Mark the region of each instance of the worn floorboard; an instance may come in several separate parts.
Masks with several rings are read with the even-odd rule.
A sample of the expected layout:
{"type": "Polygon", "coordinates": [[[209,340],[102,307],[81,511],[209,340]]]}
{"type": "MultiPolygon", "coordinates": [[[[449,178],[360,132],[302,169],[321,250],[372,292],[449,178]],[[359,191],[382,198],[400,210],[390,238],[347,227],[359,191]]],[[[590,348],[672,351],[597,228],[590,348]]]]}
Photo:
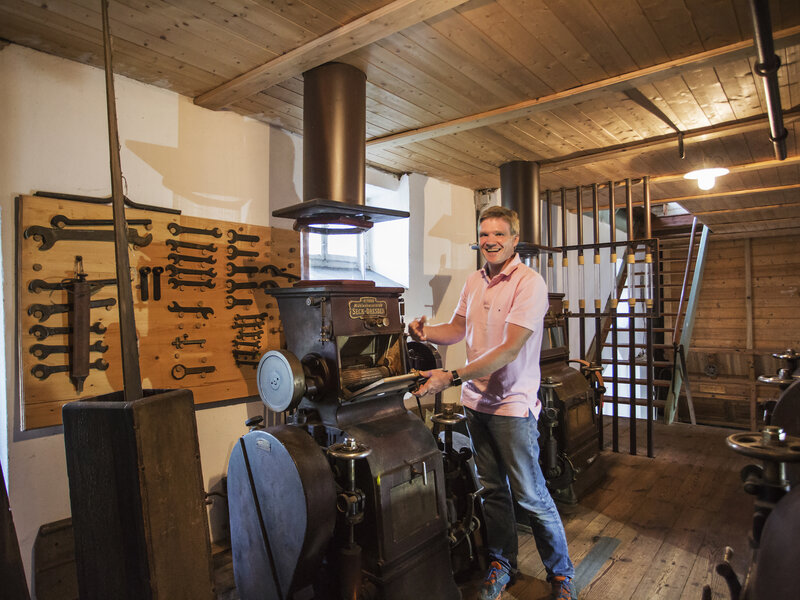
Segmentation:
{"type": "MultiPolygon", "coordinates": [[[[662,425],[654,425],[654,458],[605,451],[592,468],[602,470],[604,474],[595,487],[584,494],[577,505],[561,510],[572,558],[577,568],[587,556],[597,574],[583,584],[580,600],[659,600],[700,599],[703,585],[711,585],[714,600],[728,600],[727,589],[721,578],[714,573],[714,566],[721,560],[726,545],[735,549],[732,564],[742,578],[750,559],[747,539],[751,523],[753,498],[742,491],[738,471],[750,461],[728,450],[724,440],[733,430],[684,424],[662,425]],[[613,546],[606,537],[619,541],[608,560],[599,565],[598,552],[590,554],[597,543],[602,541],[610,550],[613,546]]],[[[547,598],[549,593],[545,571],[531,535],[520,533],[520,578],[503,595],[503,600],[538,600],[547,598]]],[[[235,600],[228,560],[218,560],[220,600],[235,600]]],[[[479,583],[477,578],[461,587],[464,600],[474,600],[479,583]]],[[[626,419],[620,419],[620,440],[628,440],[628,425],[626,419]]],[[[636,425],[641,447],[645,445],[645,426],[642,421],[636,425]]],[[[610,429],[604,439],[610,440],[610,429]]]]}

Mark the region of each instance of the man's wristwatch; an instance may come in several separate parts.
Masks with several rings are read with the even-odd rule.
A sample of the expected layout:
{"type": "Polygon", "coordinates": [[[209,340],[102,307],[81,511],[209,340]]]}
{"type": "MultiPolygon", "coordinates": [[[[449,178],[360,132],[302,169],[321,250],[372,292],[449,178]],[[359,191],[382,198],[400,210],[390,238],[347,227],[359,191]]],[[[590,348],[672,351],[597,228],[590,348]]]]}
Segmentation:
{"type": "Polygon", "coordinates": [[[451,386],[451,387],[455,387],[463,385],[462,384],[462,380],[461,378],[456,370],[451,370],[450,372],[452,377],[451,386]]]}

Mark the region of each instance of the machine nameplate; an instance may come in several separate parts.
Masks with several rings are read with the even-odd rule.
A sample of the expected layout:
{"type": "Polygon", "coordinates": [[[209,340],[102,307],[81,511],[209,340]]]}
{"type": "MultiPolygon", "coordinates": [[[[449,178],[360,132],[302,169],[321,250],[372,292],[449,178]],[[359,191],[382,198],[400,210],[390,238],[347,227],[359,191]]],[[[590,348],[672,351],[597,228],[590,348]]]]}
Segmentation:
{"type": "Polygon", "coordinates": [[[271,452],[271,445],[269,441],[264,439],[258,439],[256,442],[256,447],[263,451],[267,452],[271,452]]]}
{"type": "Polygon", "coordinates": [[[380,317],[385,317],[388,315],[387,302],[383,300],[378,300],[374,297],[362,297],[357,300],[349,300],[348,305],[349,315],[351,319],[364,319],[380,317]]]}

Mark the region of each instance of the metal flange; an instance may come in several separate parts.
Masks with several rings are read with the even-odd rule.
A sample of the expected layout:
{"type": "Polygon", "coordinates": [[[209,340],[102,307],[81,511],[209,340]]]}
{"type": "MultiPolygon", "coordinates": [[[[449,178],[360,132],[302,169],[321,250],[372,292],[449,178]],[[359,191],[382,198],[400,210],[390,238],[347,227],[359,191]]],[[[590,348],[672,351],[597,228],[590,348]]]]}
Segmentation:
{"type": "Polygon", "coordinates": [[[465,420],[466,416],[463,414],[456,412],[454,403],[448,403],[443,406],[442,412],[432,416],[431,419],[434,423],[446,426],[453,426],[465,420]]]}
{"type": "Polygon", "coordinates": [[[335,458],[349,460],[355,460],[363,458],[369,455],[372,450],[369,446],[359,443],[353,437],[346,437],[344,441],[340,443],[331,445],[327,450],[327,454],[335,458]]]}

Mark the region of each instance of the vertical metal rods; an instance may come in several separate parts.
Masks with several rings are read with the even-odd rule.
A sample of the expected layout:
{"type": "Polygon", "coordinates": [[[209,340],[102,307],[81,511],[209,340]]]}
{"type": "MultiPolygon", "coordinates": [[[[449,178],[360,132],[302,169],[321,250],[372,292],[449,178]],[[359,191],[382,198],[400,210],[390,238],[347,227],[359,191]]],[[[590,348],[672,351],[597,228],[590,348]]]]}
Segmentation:
{"type": "Polygon", "coordinates": [[[578,245],[582,247],[578,251],[578,280],[579,314],[580,318],[579,323],[579,355],[581,359],[585,359],[586,338],[586,330],[585,315],[586,311],[585,290],[585,263],[583,245],[583,215],[582,186],[577,186],[576,191],[577,229],[578,245]]]}
{"type": "MultiPolygon", "coordinates": [[[[653,339],[653,319],[645,316],[646,338],[646,366],[647,394],[647,418],[646,422],[647,432],[647,457],[654,457],[652,426],[653,422],[654,374],[653,339]]],[[[653,290],[656,288],[654,280],[652,248],[648,246],[646,250],[645,263],[645,299],[646,313],[650,313],[653,306],[654,298],[653,290]]],[[[651,203],[649,177],[643,177],[644,222],[644,237],[649,240],[652,236],[651,203]]]]}
{"type": "Polygon", "coordinates": [[[619,376],[618,361],[618,346],[617,313],[619,286],[617,279],[616,262],[617,258],[616,247],[616,223],[615,190],[613,181],[609,181],[608,185],[609,191],[609,217],[611,250],[610,259],[612,278],[612,296],[610,304],[611,320],[612,354],[612,406],[612,451],[619,452],[619,424],[618,420],[619,414],[619,400],[617,380],[619,376]]]}
{"type": "Polygon", "coordinates": [[[628,324],[629,358],[629,402],[630,414],[629,418],[630,448],[630,453],[635,455],[637,446],[636,431],[637,424],[636,417],[636,350],[635,321],[636,299],[635,264],[635,247],[632,242],[635,238],[633,227],[634,222],[633,217],[632,186],[630,178],[625,180],[628,249],[627,259],[628,273],[628,299],[629,309],[628,324]]]}

